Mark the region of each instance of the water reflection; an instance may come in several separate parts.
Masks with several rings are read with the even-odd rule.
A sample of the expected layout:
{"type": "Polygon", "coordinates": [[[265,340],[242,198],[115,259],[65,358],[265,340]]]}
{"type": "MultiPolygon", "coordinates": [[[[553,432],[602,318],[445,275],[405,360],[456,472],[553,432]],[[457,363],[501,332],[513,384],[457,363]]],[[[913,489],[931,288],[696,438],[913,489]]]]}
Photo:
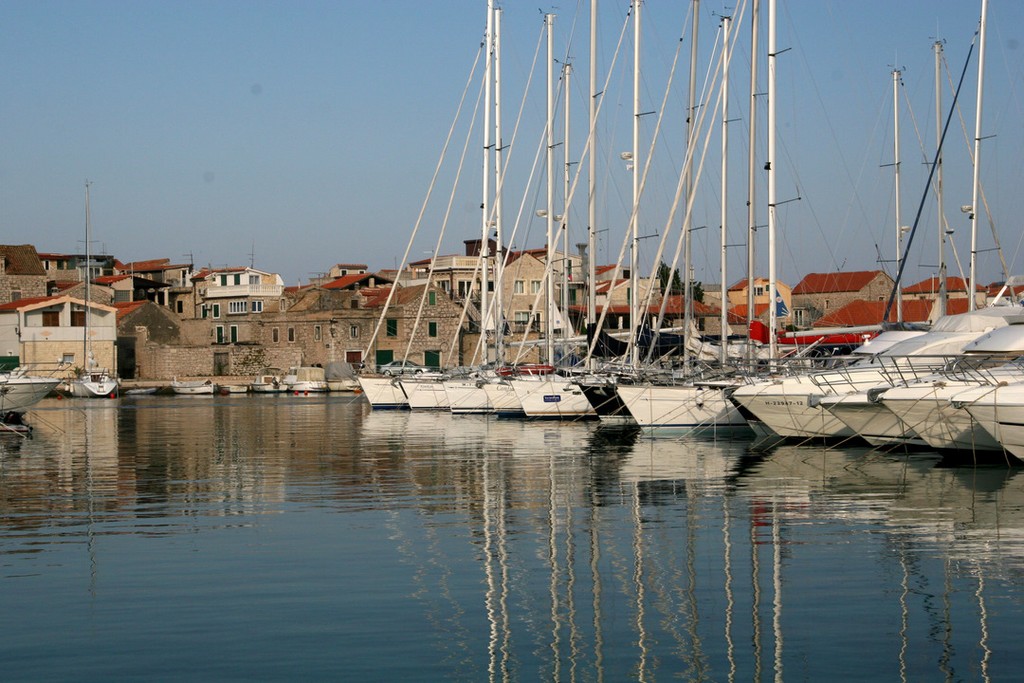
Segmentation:
{"type": "MultiPolygon", "coordinates": [[[[49,402],[34,414],[35,435],[0,440],[0,586],[32,577],[25,599],[49,616],[92,609],[118,599],[102,589],[105,576],[140,570],[160,579],[147,586],[146,600],[181,601],[180,586],[206,586],[194,609],[221,626],[204,641],[231,656],[236,675],[263,676],[272,657],[303,658],[289,673],[324,676],[344,661],[351,676],[400,677],[416,670],[424,678],[620,680],[879,679],[981,679],[1008,677],[1021,646],[1014,635],[1023,610],[1017,590],[1024,556],[1022,494],[1017,470],[943,468],[937,458],[884,455],[870,450],[785,446],[754,455],[743,442],[655,439],[593,423],[541,423],[421,412],[371,412],[354,397],[127,398],[108,402],[49,402]],[[87,574],[92,605],[46,598],[69,572],[87,574]],[[249,646],[219,632],[244,626],[257,629],[249,646]],[[253,614],[274,613],[260,632],[253,614]],[[112,539],[148,539],[144,546],[112,539]]],[[[124,620],[156,638],[184,625],[173,619],[157,626],[114,609],[95,619],[124,620]]],[[[96,662],[117,659],[118,643],[98,638],[96,662]]]]}

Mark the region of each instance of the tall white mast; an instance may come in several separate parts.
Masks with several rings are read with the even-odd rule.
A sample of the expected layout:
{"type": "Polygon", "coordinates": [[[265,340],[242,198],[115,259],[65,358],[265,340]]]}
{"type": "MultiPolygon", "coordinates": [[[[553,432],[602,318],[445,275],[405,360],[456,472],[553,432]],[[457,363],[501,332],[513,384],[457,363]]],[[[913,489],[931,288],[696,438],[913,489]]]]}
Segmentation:
{"type": "Polygon", "coordinates": [[[570,337],[568,309],[569,301],[569,270],[570,266],[569,253],[569,225],[571,166],[570,153],[570,96],[571,64],[567,63],[563,65],[564,128],[563,151],[564,159],[563,190],[563,208],[560,226],[562,233],[562,270],[560,303],[563,339],[570,337]]]}
{"type": "MultiPolygon", "coordinates": [[[[693,191],[693,155],[696,104],[697,56],[697,44],[700,8],[700,0],[692,0],[691,49],[688,95],[686,147],[685,189],[688,204],[692,205],[691,195],[693,191]]],[[[683,225],[684,241],[684,261],[682,277],[684,289],[684,356],[688,353],[692,323],[692,301],[693,291],[691,274],[692,254],[692,212],[687,210],[683,225]]]]}
{"type": "Polygon", "coordinates": [[[634,0],[632,4],[634,28],[634,77],[633,100],[632,168],[633,200],[630,229],[632,241],[630,259],[630,316],[631,362],[635,367],[639,360],[639,352],[637,330],[640,323],[640,297],[637,289],[639,265],[639,185],[640,179],[639,138],[640,104],[640,78],[641,4],[640,0],[634,0]]]}
{"type": "Polygon", "coordinates": [[[503,302],[504,262],[503,227],[503,166],[502,155],[503,151],[501,101],[501,25],[502,9],[494,9],[494,49],[493,70],[494,74],[495,142],[494,170],[496,186],[494,202],[495,206],[494,220],[496,252],[495,257],[494,295],[495,323],[495,352],[496,360],[499,364],[504,362],[504,324],[505,318],[503,302]]]}
{"type": "Polygon", "coordinates": [[[86,212],[85,231],[86,235],[85,240],[85,299],[83,341],[83,355],[82,372],[84,376],[89,370],[89,333],[91,290],[91,221],[90,198],[90,182],[85,180],[85,208],[86,212]]]}
{"type": "Polygon", "coordinates": [[[597,161],[596,148],[597,84],[597,16],[598,0],[591,0],[590,34],[589,99],[589,127],[588,134],[590,138],[588,160],[588,251],[587,278],[587,324],[597,324],[595,283],[596,275],[597,241],[596,189],[597,161]]]}
{"type": "Polygon", "coordinates": [[[982,7],[979,31],[979,53],[976,116],[973,162],[974,161],[971,221],[971,242],[968,293],[968,310],[973,312],[976,308],[975,296],[977,285],[977,231],[978,215],[981,209],[979,202],[981,152],[981,135],[984,73],[986,46],[986,29],[988,0],[982,0],[982,7]]]}
{"type": "MultiPolygon", "coordinates": [[[[900,144],[899,87],[901,72],[898,68],[892,71],[893,91],[894,133],[894,178],[895,248],[897,273],[903,257],[903,228],[901,223],[900,158],[900,144]]],[[[897,291],[896,296],[896,321],[903,322],[902,303],[902,295],[897,291]]]]}
{"type": "Polygon", "coordinates": [[[727,184],[728,161],[727,153],[728,145],[728,82],[730,55],[729,44],[731,17],[722,16],[723,64],[721,107],[721,128],[722,148],[721,171],[721,248],[720,279],[721,283],[720,350],[720,361],[723,367],[727,359],[727,352],[726,343],[728,326],[727,315],[727,213],[727,184]]]}
{"type": "MultiPolygon", "coordinates": [[[[757,112],[756,107],[760,0],[752,0],[751,49],[751,62],[749,100],[748,184],[747,197],[747,332],[749,337],[750,323],[754,320],[755,312],[754,281],[756,269],[755,249],[756,239],[756,177],[755,173],[756,163],[756,130],[757,112]]],[[[747,359],[749,363],[752,359],[753,345],[747,344],[747,359]]],[[[723,298],[723,307],[727,302],[723,298]]]]}
{"type": "Polygon", "coordinates": [[[768,120],[767,129],[768,209],[769,309],[769,352],[773,362],[777,356],[777,342],[776,333],[778,325],[777,309],[775,299],[777,288],[776,247],[777,215],[776,160],[776,66],[777,52],[776,29],[776,0],[769,0],[768,61],[768,120]]]}
{"type": "Polygon", "coordinates": [[[940,147],[942,142],[943,119],[942,112],[941,57],[943,49],[942,41],[937,40],[934,44],[935,62],[935,101],[936,123],[936,138],[937,152],[935,173],[938,227],[938,275],[939,281],[938,316],[945,316],[947,312],[947,300],[948,296],[946,279],[945,246],[946,234],[943,198],[942,159],[940,147]]]}
{"type": "Polygon", "coordinates": [[[482,198],[481,206],[482,210],[481,242],[479,252],[481,266],[480,319],[484,363],[489,362],[490,356],[488,340],[488,303],[489,267],[490,197],[490,176],[492,172],[491,112],[492,104],[493,52],[493,19],[494,13],[493,0],[488,0],[485,40],[483,147],[482,198]]]}
{"type": "Polygon", "coordinates": [[[546,141],[547,195],[546,199],[547,249],[547,276],[545,280],[545,346],[547,362],[552,363],[554,359],[552,308],[553,302],[554,221],[554,141],[553,137],[554,119],[554,81],[553,66],[554,62],[553,39],[554,14],[545,14],[545,22],[547,37],[547,118],[546,141]]]}

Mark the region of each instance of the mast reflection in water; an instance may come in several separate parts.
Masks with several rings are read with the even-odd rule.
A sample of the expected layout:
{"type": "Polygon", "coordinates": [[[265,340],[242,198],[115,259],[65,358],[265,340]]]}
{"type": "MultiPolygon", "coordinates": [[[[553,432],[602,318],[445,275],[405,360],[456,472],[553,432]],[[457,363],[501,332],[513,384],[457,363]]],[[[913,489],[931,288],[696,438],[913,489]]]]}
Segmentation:
{"type": "Polygon", "coordinates": [[[1024,497],[1016,470],[944,468],[935,457],[789,446],[754,456],[743,442],[651,439],[595,423],[543,423],[418,412],[372,412],[358,397],[235,396],[220,397],[128,397],[106,402],[46,401],[31,416],[37,431],[31,439],[6,434],[0,442],[0,609],[6,627],[0,650],[6,679],[216,678],[390,680],[1006,680],[1016,677],[1021,645],[1024,497]]]}

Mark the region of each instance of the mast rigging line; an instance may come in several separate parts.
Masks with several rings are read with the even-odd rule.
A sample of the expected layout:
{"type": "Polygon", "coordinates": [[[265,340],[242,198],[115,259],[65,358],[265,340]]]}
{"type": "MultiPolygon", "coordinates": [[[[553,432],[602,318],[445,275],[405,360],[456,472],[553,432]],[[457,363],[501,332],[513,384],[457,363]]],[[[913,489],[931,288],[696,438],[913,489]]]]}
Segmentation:
{"type": "MultiPolygon", "coordinates": [[[[670,212],[666,226],[663,231],[648,288],[641,310],[649,307],[653,292],[654,281],[667,238],[671,231],[672,224],[683,190],[685,173],[681,172],[672,208],[670,212]]],[[[640,184],[640,188],[637,201],[632,208],[630,223],[638,210],[639,200],[643,193],[651,166],[651,159],[654,155],[649,153],[645,163],[644,172],[640,184]]],[[[620,250],[613,277],[613,282],[618,279],[618,275],[621,270],[621,265],[627,247],[632,239],[632,236],[627,234],[624,239],[620,250]]],[[[596,326],[596,330],[602,330],[611,302],[610,296],[604,304],[596,326]]],[[[706,75],[705,80],[705,88],[702,94],[702,103],[710,90],[714,89],[711,75],[706,75]]],[[[699,130],[707,115],[708,110],[717,108],[717,103],[715,108],[700,107],[699,123],[693,130],[699,130]]],[[[598,341],[598,335],[595,334],[588,347],[587,360],[592,356],[598,341]]],[[[658,134],[664,111],[659,116],[658,124],[649,149],[652,150],[657,143],[658,134]]],[[[635,329],[638,321],[630,320],[632,330],[629,339],[630,349],[635,343],[635,329]]],[[[691,214],[696,193],[694,190],[688,198],[687,209],[687,217],[691,214]]],[[[701,162],[701,166],[698,170],[698,179],[710,138],[710,128],[709,126],[701,162]]],[[[689,144],[684,162],[684,167],[695,151],[689,144]]],[[[718,72],[711,65],[715,62],[712,58],[708,68],[708,74],[718,72]]],[[[679,251],[677,246],[676,258],[673,262],[673,267],[677,266],[679,251]]],[[[666,93],[671,87],[671,79],[666,85],[666,93]]],[[[667,298],[662,304],[662,313],[667,302],[667,298]]],[[[680,38],[679,45],[681,46],[684,38],[680,38]]],[[[677,245],[682,243],[682,234],[680,240],[677,245]]],[[[636,292],[631,294],[636,297],[636,292]]],[[[721,53],[718,60],[721,61],[721,53]]]]}
{"type": "MultiPolygon", "coordinates": [[[[985,211],[986,218],[993,236],[995,248],[999,254],[1004,280],[1010,277],[1008,266],[1004,255],[1002,251],[1000,242],[992,214],[987,199],[983,181],[979,178],[979,195],[985,211]]],[[[974,163],[974,153],[962,109],[958,105],[957,110],[960,126],[963,133],[968,156],[972,164],[974,163]]],[[[947,80],[952,90],[952,84],[947,64],[943,53],[943,63],[946,67],[947,80]]]]}
{"type": "MultiPolygon", "coordinates": [[[[426,209],[436,183],[450,144],[454,135],[455,128],[461,115],[464,104],[485,47],[484,43],[481,43],[474,60],[461,98],[441,151],[426,195],[423,201],[402,259],[403,269],[406,264],[417,233],[421,226],[426,209]]],[[[397,288],[397,283],[393,283],[385,303],[363,355],[364,359],[368,356],[374,345],[397,288]]]]}
{"type": "MultiPolygon", "coordinates": [[[[925,203],[930,192],[932,182],[944,144],[957,104],[960,93],[974,49],[978,31],[976,31],[970,45],[960,78],[958,82],[938,147],[930,167],[929,176],[908,237],[905,251],[909,251],[918,227],[925,203]]],[[[900,284],[906,265],[906,259],[904,256],[900,261],[896,277],[882,318],[883,322],[888,319],[896,296],[900,291],[900,284]]],[[[968,294],[973,298],[973,292],[968,294]]]]}
{"type": "MultiPolygon", "coordinates": [[[[696,149],[694,144],[710,112],[712,116],[718,111],[723,97],[728,96],[721,87],[717,88],[717,98],[712,106],[708,106],[707,96],[715,90],[716,77],[720,77],[727,51],[730,59],[740,36],[740,32],[736,31],[731,45],[722,45],[716,62],[713,55],[710,61],[700,102],[698,120],[693,127],[684,167],[688,167],[696,149]]],[[[672,205],[665,224],[664,234],[656,253],[650,279],[651,285],[643,308],[648,308],[653,295],[654,283],[660,265],[667,239],[687,183],[687,172],[680,173],[672,205]]],[[[682,225],[690,225],[699,183],[714,127],[709,123],[705,130],[703,146],[697,170],[690,180],[690,189],[682,225]]],[[[663,296],[656,323],[653,327],[654,341],[649,348],[645,362],[650,362],[667,308],[671,281],[670,277],[667,291],[663,296]]],[[[679,235],[669,273],[677,270],[678,262],[683,250],[687,233],[684,228],[679,235]]],[[[742,23],[746,8],[745,1],[738,6],[735,21],[738,25],[742,23]]],[[[692,302],[684,300],[684,307],[692,307],[692,302]]],[[[690,275],[688,271],[682,275],[688,281],[690,275]]],[[[689,339],[689,330],[684,329],[685,336],[689,339]]],[[[717,37],[714,44],[719,45],[721,41],[717,37]]],[[[719,35],[723,32],[720,24],[719,35]]],[[[684,348],[684,354],[690,350],[684,348]]]]}

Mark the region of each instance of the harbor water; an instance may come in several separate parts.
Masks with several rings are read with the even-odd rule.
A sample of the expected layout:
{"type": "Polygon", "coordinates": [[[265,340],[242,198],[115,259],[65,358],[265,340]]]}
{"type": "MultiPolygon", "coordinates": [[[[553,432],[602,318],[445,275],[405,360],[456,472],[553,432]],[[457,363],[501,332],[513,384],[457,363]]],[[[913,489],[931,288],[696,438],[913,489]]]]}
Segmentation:
{"type": "Polygon", "coordinates": [[[0,436],[0,655],[4,680],[293,680],[624,681],[1017,680],[1024,651],[1024,477],[1010,467],[952,467],[933,454],[884,454],[864,447],[782,446],[758,454],[743,440],[656,439],[590,422],[550,423],[423,412],[373,412],[360,396],[144,396],[105,400],[46,400],[28,415],[34,434],[0,436]]]}

